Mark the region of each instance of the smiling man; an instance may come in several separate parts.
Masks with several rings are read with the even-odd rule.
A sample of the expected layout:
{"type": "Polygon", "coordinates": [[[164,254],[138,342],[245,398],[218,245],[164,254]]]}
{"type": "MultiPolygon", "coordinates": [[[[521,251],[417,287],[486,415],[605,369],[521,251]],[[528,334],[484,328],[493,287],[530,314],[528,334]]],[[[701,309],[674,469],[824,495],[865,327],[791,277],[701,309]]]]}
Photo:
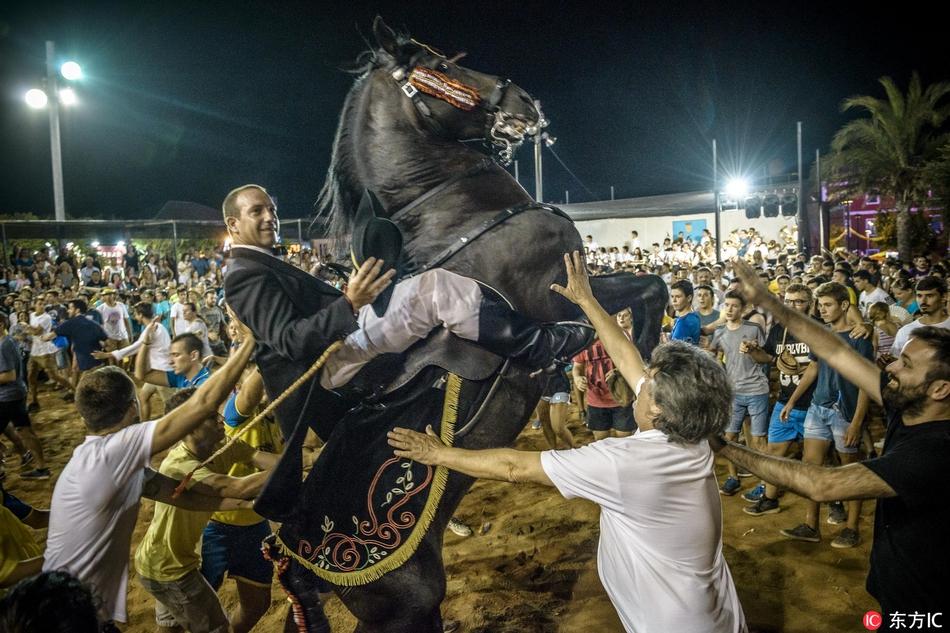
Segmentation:
{"type": "Polygon", "coordinates": [[[801,313],[783,305],[764,287],[747,264],[736,262],[736,270],[742,281],[742,291],[753,301],[772,313],[798,340],[807,344],[814,354],[884,407],[887,425],[883,456],[834,469],[762,454],[730,442],[719,453],[775,485],[788,488],[816,502],[855,499],[877,499],[867,591],[881,603],[885,625],[898,628],[890,613],[947,613],[947,589],[950,585],[950,542],[941,537],[950,521],[950,458],[950,330],[927,325],[912,331],[898,358],[882,372],[874,363],[855,352],[845,340],[801,313]]]}

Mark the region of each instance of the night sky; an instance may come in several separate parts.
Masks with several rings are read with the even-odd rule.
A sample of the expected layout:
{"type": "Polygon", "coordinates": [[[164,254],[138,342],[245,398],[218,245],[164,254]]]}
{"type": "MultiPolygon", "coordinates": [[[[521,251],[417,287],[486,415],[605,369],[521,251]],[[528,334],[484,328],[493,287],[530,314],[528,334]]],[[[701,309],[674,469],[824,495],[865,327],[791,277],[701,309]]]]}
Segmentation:
{"type": "MultiPolygon", "coordinates": [[[[467,51],[463,65],[511,78],[542,102],[559,155],[583,185],[545,153],[545,199],[558,202],[569,188],[572,203],[607,198],[612,184],[618,198],[710,188],[710,141],[717,138],[724,170],[754,174],[795,171],[795,121],[803,120],[806,161],[827,147],[834,132],[847,120],[837,106],[850,94],[882,94],[876,78],[891,74],[902,87],[916,68],[926,84],[950,78],[944,20],[922,6],[897,5],[878,11],[869,3],[817,7],[809,3],[657,3],[609,9],[599,3],[467,2],[459,5],[405,1],[397,3],[300,3],[222,4],[165,2],[144,4],[6,2],[0,12],[0,140],[0,214],[30,212],[42,217],[53,217],[47,113],[28,109],[21,96],[45,75],[45,39],[56,40],[59,55],[79,60],[88,76],[77,89],[82,104],[66,112],[62,122],[66,205],[70,217],[150,218],[167,200],[190,200],[217,208],[228,189],[248,181],[263,184],[278,197],[284,218],[308,215],[325,175],[338,114],[353,78],[337,69],[364,49],[374,14],[446,52],[467,51]]],[[[521,182],[533,193],[531,146],[520,151],[521,182]]]]}

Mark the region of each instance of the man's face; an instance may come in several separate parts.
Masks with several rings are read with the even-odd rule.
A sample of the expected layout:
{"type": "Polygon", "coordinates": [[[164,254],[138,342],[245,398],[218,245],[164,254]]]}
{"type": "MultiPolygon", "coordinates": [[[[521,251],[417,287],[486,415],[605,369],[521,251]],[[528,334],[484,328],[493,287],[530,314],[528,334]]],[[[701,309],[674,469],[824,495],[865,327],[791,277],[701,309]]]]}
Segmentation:
{"type": "Polygon", "coordinates": [[[870,285],[866,280],[859,276],[853,278],[855,288],[860,292],[862,292],[868,289],[870,285]]]}
{"type": "Polygon", "coordinates": [[[790,283],[790,279],[786,277],[781,277],[777,279],[777,283],[779,294],[781,295],[785,294],[786,289],[790,283]]]}
{"type": "Polygon", "coordinates": [[[91,275],[91,279],[95,281],[99,281],[101,277],[101,273],[97,270],[94,270],[91,275]]]}
{"type": "Polygon", "coordinates": [[[68,317],[73,318],[80,315],[80,313],[75,304],[69,303],[67,309],[67,313],[68,317]]]}
{"type": "Polygon", "coordinates": [[[705,285],[711,283],[711,271],[702,270],[697,272],[696,276],[697,284],[701,285],[705,285]]]}
{"type": "Polygon", "coordinates": [[[207,293],[204,298],[206,307],[212,307],[215,305],[215,301],[216,297],[213,293],[207,293]]]}
{"type": "Polygon", "coordinates": [[[886,370],[892,378],[882,393],[884,399],[889,405],[900,409],[906,415],[917,415],[924,409],[929,399],[929,391],[934,388],[939,388],[944,381],[935,381],[927,384],[926,377],[934,361],[932,348],[912,336],[901,351],[899,358],[887,366],[886,370]]]}
{"type": "Polygon", "coordinates": [[[38,315],[45,311],[45,301],[41,298],[37,297],[33,302],[33,306],[34,312],[38,315]]]}
{"type": "Polygon", "coordinates": [[[916,297],[920,312],[925,315],[933,315],[938,313],[942,308],[944,301],[944,296],[940,294],[937,290],[916,290],[916,297]]]}
{"type": "Polygon", "coordinates": [[[190,304],[185,304],[182,311],[183,317],[186,320],[191,321],[195,319],[196,315],[190,304]]]}
{"type": "Polygon", "coordinates": [[[743,308],[744,306],[740,300],[733,298],[725,298],[723,310],[725,318],[729,321],[734,323],[741,320],[743,308]]]}
{"type": "Polygon", "coordinates": [[[817,301],[819,314],[823,321],[830,324],[834,323],[841,319],[846,313],[849,306],[849,302],[838,302],[833,296],[820,296],[817,301]]]}
{"type": "Polygon", "coordinates": [[[916,269],[921,271],[929,269],[929,262],[926,258],[922,257],[915,257],[914,260],[914,265],[916,269]]]}
{"type": "Polygon", "coordinates": [[[624,310],[623,310],[616,314],[616,319],[619,326],[624,329],[630,329],[632,326],[632,312],[629,308],[624,310]]]}
{"type": "Polygon", "coordinates": [[[692,297],[691,295],[686,295],[681,289],[677,288],[670,291],[670,299],[674,310],[679,311],[687,309],[691,303],[692,297]]]}
{"type": "Polygon", "coordinates": [[[842,285],[848,285],[847,283],[848,279],[846,275],[841,271],[834,271],[832,274],[832,281],[833,281],[842,285]]]}
{"type": "Polygon", "coordinates": [[[113,293],[109,293],[104,296],[105,303],[111,307],[115,306],[116,302],[116,295],[113,293]]]}
{"type": "Polygon", "coordinates": [[[700,308],[706,310],[712,308],[713,304],[713,297],[712,292],[705,288],[696,289],[696,296],[700,308]]]}
{"type": "Polygon", "coordinates": [[[169,356],[174,373],[181,375],[185,375],[199,360],[199,352],[195,351],[189,353],[185,345],[182,341],[176,341],[171,344],[169,356]]]}
{"type": "Polygon", "coordinates": [[[801,292],[793,292],[791,293],[785,292],[785,304],[790,306],[795,310],[801,313],[807,313],[809,310],[811,302],[807,293],[801,292]]]}
{"type": "Polygon", "coordinates": [[[201,453],[207,453],[212,451],[224,438],[223,424],[218,418],[217,414],[204,420],[191,434],[190,438],[201,453]]]}
{"type": "Polygon", "coordinates": [[[226,223],[236,243],[265,248],[272,248],[277,241],[279,222],[275,203],[269,195],[256,188],[250,188],[243,191],[237,196],[236,203],[239,213],[238,217],[227,217],[226,223]]]}

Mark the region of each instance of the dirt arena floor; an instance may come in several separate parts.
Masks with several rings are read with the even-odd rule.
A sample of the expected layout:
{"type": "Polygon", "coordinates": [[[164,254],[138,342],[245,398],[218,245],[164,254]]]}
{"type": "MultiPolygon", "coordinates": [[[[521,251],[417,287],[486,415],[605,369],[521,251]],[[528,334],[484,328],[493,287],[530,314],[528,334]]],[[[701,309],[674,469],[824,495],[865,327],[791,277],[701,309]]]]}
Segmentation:
{"type": "MultiPolygon", "coordinates": [[[[448,581],[443,617],[459,621],[459,631],[473,633],[554,633],[619,632],[623,630],[598,578],[596,568],[599,510],[591,502],[562,499],[552,488],[477,481],[456,513],[476,530],[474,536],[463,538],[447,532],[444,552],[448,581]]],[[[840,528],[823,523],[827,512],[822,508],[823,543],[817,545],[785,540],[777,530],[795,525],[803,519],[804,504],[791,493],[783,497],[781,513],[756,518],[743,514],[741,497],[723,498],[724,549],[752,631],[802,633],[863,631],[861,616],[878,605],[864,590],[873,520],[873,504],[865,504],[861,523],[862,545],[852,550],[833,549],[829,543],[840,528]]],[[[5,487],[36,507],[48,507],[56,476],[85,434],[72,405],[63,403],[57,394],[42,392],[42,410],[32,417],[55,477],[46,482],[21,481],[14,466],[8,466],[5,487]]],[[[130,584],[128,633],[154,632],[153,599],[133,580],[130,584]]],[[[281,631],[287,602],[275,584],[271,609],[254,631],[281,631]]],[[[326,607],[335,631],[352,632],[355,621],[334,597],[326,607]]],[[[518,449],[546,449],[542,433],[527,427],[516,443],[518,449]]],[[[153,503],[144,501],[132,545],[138,543],[153,513],[153,503]]],[[[234,584],[227,580],[220,594],[226,609],[236,604],[234,584]]],[[[574,433],[585,442],[592,438],[573,412],[574,433]]],[[[755,479],[743,479],[743,491],[755,486],[755,479]]],[[[46,532],[37,532],[37,539],[44,542],[46,532]]]]}

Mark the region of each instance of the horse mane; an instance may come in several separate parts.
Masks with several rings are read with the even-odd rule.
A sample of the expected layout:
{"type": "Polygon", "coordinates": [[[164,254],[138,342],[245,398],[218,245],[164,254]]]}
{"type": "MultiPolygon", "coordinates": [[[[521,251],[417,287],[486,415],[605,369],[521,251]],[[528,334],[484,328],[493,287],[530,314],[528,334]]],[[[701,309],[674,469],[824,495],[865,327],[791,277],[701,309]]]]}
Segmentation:
{"type": "MultiPolygon", "coordinates": [[[[393,56],[383,50],[374,48],[367,42],[369,48],[358,55],[354,62],[340,69],[356,77],[353,85],[345,98],[331,152],[331,157],[325,181],[314,205],[314,214],[309,229],[311,237],[324,237],[343,244],[352,232],[354,216],[363,192],[361,183],[357,180],[358,166],[355,159],[354,119],[360,107],[363,94],[370,73],[376,69],[389,67],[395,63],[393,56]]],[[[421,46],[404,32],[396,32],[398,46],[403,47],[421,46]]]]}

